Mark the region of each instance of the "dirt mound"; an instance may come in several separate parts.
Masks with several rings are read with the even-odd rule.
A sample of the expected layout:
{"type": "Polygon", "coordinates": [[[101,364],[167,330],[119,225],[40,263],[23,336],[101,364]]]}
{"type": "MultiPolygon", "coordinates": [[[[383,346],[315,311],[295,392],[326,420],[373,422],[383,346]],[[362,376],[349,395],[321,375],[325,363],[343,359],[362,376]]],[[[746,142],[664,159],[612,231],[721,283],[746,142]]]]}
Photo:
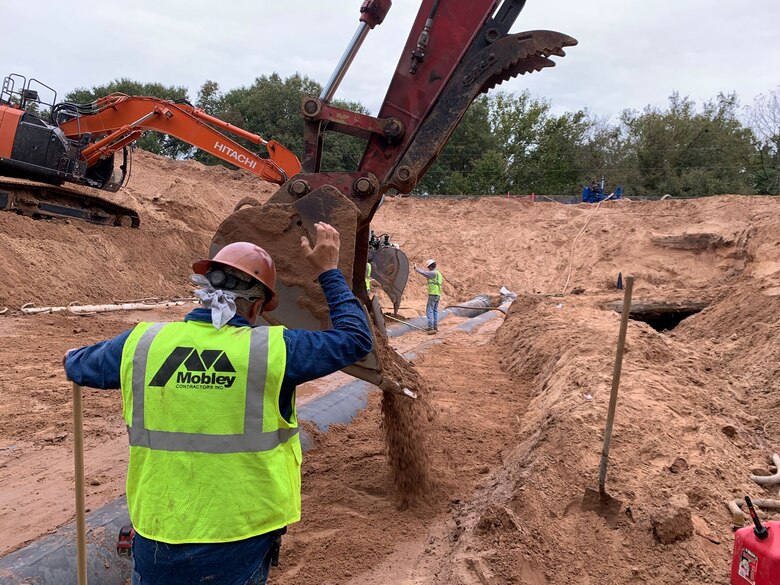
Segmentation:
{"type": "MultiPolygon", "coordinates": [[[[776,496],[746,479],[755,468],[767,468],[771,453],[780,450],[778,338],[780,333],[780,198],[725,196],[699,200],[565,205],[494,198],[466,200],[387,198],[372,227],[400,244],[414,265],[435,257],[445,277],[443,307],[504,286],[521,294],[495,335],[487,325],[473,335],[445,329],[433,339],[417,331],[391,342],[398,349],[428,348],[412,361],[430,388],[424,447],[433,473],[429,497],[405,511],[398,510],[381,428],[381,397],[374,393],[354,423],[315,437],[316,446],[303,460],[304,518],[288,535],[276,580],[305,583],[518,583],[557,585],[567,583],[726,583],[733,535],[725,500],[743,495],[776,496]],[[607,490],[626,504],[614,525],[579,507],[585,486],[595,488],[619,319],[608,305],[622,298],[614,283],[619,272],[636,275],[635,300],[702,301],[709,306],[664,334],[639,321],[630,322],[607,483],[607,490]]],[[[116,195],[140,211],[141,230],[98,227],[78,222],[42,222],[0,213],[0,246],[6,277],[0,285],[0,304],[16,308],[24,302],[54,304],[187,294],[188,261],[203,255],[218,223],[247,195],[265,201],[276,188],[240,171],[170,160],[139,152],[128,189],[116,195]]],[[[62,351],[109,337],[144,319],[176,319],[184,310],[149,314],[20,317],[9,312],[0,322],[7,349],[0,357],[0,385],[6,388],[0,406],[0,549],[6,553],[72,519],[72,485],[64,495],[62,478],[71,479],[70,386],[61,376],[62,351]]],[[[88,501],[94,508],[123,493],[127,446],[118,394],[85,391],[88,501]]],[[[425,280],[411,274],[401,313],[411,316],[425,307],[425,280]]]]}
{"type": "Polygon", "coordinates": [[[526,572],[542,583],[725,583],[732,548],[732,523],[725,502],[745,494],[771,498],[777,494],[747,481],[754,468],[765,468],[780,439],[777,400],[778,276],[766,279],[741,278],[713,304],[669,334],[659,333],[645,323],[630,321],[606,490],[625,504],[614,525],[581,508],[584,486],[596,488],[619,316],[603,308],[608,296],[551,298],[528,295],[518,298],[495,338],[503,354],[502,365],[534,395],[520,425],[523,431],[509,439],[503,465],[489,490],[461,513],[466,530],[460,546],[471,547],[480,573],[506,583],[526,572]],[[662,532],[659,526],[672,507],[675,519],[686,516],[694,527],[693,534],[667,523],[662,532]],[[502,515],[519,521],[494,520],[498,509],[502,515]],[[675,546],[661,546],[654,540],[663,537],[675,546]],[[497,541],[506,552],[497,553],[497,541]],[[676,500],[687,504],[670,506],[676,500]]]}
{"type": "MultiPolygon", "coordinates": [[[[613,201],[601,205],[540,203],[501,198],[461,199],[431,199],[387,198],[376,214],[373,226],[377,233],[389,233],[407,254],[411,263],[421,267],[428,257],[435,258],[445,278],[443,302],[495,290],[503,285],[517,292],[560,293],[569,279],[566,291],[578,288],[590,293],[613,289],[619,272],[634,272],[639,292],[708,289],[744,272],[758,277],[779,270],[777,239],[780,228],[780,198],[722,196],[703,199],[647,202],[613,201]],[[679,242],[691,242],[686,250],[679,242]]],[[[425,297],[424,280],[411,276],[404,302],[425,297]]]]}
{"type": "Polygon", "coordinates": [[[153,296],[180,296],[188,294],[188,262],[206,254],[209,242],[216,228],[241,198],[251,195],[264,202],[275,190],[274,186],[245,173],[218,166],[208,167],[193,161],[176,161],[137,150],[131,179],[127,188],[113,197],[138,211],[141,218],[141,229],[109,228],[78,221],[40,221],[4,213],[0,214],[0,251],[6,276],[0,284],[0,305],[18,309],[23,303],[50,304],[67,304],[74,301],[102,303],[153,296]]]}

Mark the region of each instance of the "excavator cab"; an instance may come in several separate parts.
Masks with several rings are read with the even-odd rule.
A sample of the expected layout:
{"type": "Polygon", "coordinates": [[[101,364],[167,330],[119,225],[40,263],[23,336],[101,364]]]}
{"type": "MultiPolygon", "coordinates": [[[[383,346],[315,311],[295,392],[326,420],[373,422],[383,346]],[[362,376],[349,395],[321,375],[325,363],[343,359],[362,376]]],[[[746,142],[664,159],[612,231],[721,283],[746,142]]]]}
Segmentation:
{"type": "Polygon", "coordinates": [[[130,154],[126,149],[121,154],[123,163],[115,167],[113,152],[93,165],[88,165],[80,155],[85,144],[84,139],[69,137],[53,119],[53,114],[58,110],[57,91],[36,79],[13,73],[4,78],[0,93],[0,209],[36,218],[74,218],[100,224],[138,227],[139,221],[137,213],[133,210],[85,193],[62,187],[63,183],[72,183],[114,192],[124,185],[130,170],[130,154]]]}
{"type": "Polygon", "coordinates": [[[5,78],[0,94],[0,209],[39,218],[75,218],[106,225],[139,227],[140,221],[136,212],[107,200],[100,195],[62,186],[66,182],[114,193],[124,186],[129,176],[133,143],[149,130],[175,137],[270,182],[281,184],[300,171],[301,166],[297,157],[284,146],[213,117],[184,100],[171,101],[149,96],[133,96],[117,93],[101,97],[88,104],[57,103],[55,91],[39,81],[12,74],[5,78]],[[246,148],[220,130],[265,147],[268,159],[246,148]],[[42,88],[52,93],[51,103],[44,103],[40,98],[42,88]],[[22,184],[12,182],[9,177],[27,180],[22,184]]]}

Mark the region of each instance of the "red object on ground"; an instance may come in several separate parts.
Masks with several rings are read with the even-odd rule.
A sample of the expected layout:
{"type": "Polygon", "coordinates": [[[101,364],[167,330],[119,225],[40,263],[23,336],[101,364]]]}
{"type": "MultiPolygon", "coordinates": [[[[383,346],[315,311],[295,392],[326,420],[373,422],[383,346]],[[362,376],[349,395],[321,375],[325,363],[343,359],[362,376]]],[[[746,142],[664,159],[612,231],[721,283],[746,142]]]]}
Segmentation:
{"type": "Polygon", "coordinates": [[[780,522],[774,521],[763,524],[768,532],[768,537],[762,540],[755,535],[753,526],[747,526],[740,529],[736,532],[731,571],[731,585],[780,585],[780,522]]]}
{"type": "Polygon", "coordinates": [[[123,526],[120,530],[117,540],[117,554],[121,556],[132,556],[132,542],[135,534],[133,526],[123,526]]]}

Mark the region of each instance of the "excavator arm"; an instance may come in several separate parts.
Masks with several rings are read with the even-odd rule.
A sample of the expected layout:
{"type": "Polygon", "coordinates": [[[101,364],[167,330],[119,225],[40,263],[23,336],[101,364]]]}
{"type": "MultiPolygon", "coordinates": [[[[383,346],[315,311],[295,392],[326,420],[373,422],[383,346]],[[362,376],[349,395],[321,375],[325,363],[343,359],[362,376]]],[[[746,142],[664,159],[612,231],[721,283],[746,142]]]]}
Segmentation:
{"type": "Polygon", "coordinates": [[[259,136],[216,118],[186,102],[174,102],[152,97],[111,94],[89,105],[89,113],[80,113],[84,106],[73,109],[61,108],[57,114],[69,119],[60,123],[59,127],[68,139],[79,140],[86,137],[89,143],[80,153],[87,166],[91,167],[138,139],[144,131],[156,131],[173,136],[240,168],[244,169],[267,181],[282,184],[299,172],[301,167],[297,157],[290,151],[275,141],[267,141],[259,136]],[[269,155],[268,159],[260,157],[213,127],[214,126],[256,144],[265,146],[269,155]]]}
{"type": "MultiPolygon", "coordinates": [[[[385,335],[382,313],[375,299],[371,302],[366,294],[365,279],[371,220],[386,192],[409,193],[439,155],[475,97],[513,77],[556,65],[549,57],[564,57],[564,48],[578,44],[575,39],[554,31],[534,31],[512,34],[508,32],[524,6],[524,0],[423,0],[379,113],[375,118],[330,106],[330,101],[369,30],[384,20],[392,0],[365,0],[361,7],[360,24],[341,61],[320,95],[305,97],[301,106],[305,124],[302,172],[286,181],[265,205],[239,209],[222,222],[211,242],[210,255],[233,241],[251,241],[267,249],[277,262],[280,308],[264,317],[267,323],[310,329],[326,329],[329,325],[327,307],[323,294],[294,253],[301,236],[313,237],[315,223],[323,220],[335,226],[341,234],[342,251],[339,269],[352,280],[353,293],[362,300],[373,319],[375,337],[385,335]],[[333,131],[366,138],[366,148],[357,170],[350,172],[320,172],[324,132],[333,131]]],[[[375,384],[386,391],[403,393],[402,382],[395,369],[377,351],[344,371],[375,384]]]]}
{"type": "Polygon", "coordinates": [[[298,158],[283,146],[218,119],[182,100],[174,102],[151,97],[133,96],[117,93],[99,99],[89,104],[57,103],[55,91],[37,80],[12,73],[4,79],[0,91],[0,209],[38,218],[74,218],[105,225],[139,227],[140,220],[135,210],[122,206],[95,193],[88,193],[64,184],[80,185],[115,193],[125,184],[130,172],[131,152],[127,147],[146,131],[155,131],[173,136],[238,167],[243,168],[267,181],[282,184],[302,170],[298,158]],[[227,136],[222,131],[266,148],[269,158],[264,158],[227,136]],[[28,109],[33,104],[50,108],[48,120],[28,109]],[[51,103],[40,101],[40,89],[53,95],[51,103]],[[121,151],[118,165],[114,155],[121,151]]]}

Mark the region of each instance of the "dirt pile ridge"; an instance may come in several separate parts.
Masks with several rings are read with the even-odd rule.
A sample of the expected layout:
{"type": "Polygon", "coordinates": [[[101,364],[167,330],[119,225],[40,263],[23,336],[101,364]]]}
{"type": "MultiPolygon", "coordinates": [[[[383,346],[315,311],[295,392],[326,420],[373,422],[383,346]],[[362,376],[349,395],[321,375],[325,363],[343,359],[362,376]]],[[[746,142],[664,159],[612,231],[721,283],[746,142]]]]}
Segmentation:
{"type": "Polygon", "coordinates": [[[218,166],[208,167],[193,161],[177,161],[136,150],[132,174],[127,188],[110,197],[137,210],[141,218],[141,229],[108,228],[79,221],[39,221],[6,213],[0,214],[0,252],[6,277],[0,285],[0,305],[18,309],[23,303],[50,304],[67,304],[75,301],[101,303],[152,296],[172,297],[186,295],[189,291],[187,262],[205,255],[211,238],[219,223],[228,216],[237,202],[247,195],[265,201],[277,188],[246,173],[218,166]]]}
{"type": "MultiPolygon", "coordinates": [[[[445,278],[444,299],[469,297],[482,292],[495,291],[503,285],[518,292],[561,293],[571,264],[571,277],[567,293],[578,286],[591,293],[612,290],[619,272],[633,271],[640,291],[704,290],[723,283],[743,272],[759,276],[779,270],[778,246],[780,200],[769,197],[721,196],[703,199],[644,202],[619,201],[603,203],[597,210],[590,204],[569,205],[530,202],[502,198],[460,199],[431,199],[387,198],[376,214],[373,226],[376,233],[389,233],[408,255],[411,264],[422,266],[427,257],[435,258],[445,278]],[[572,250],[572,243],[585,225],[585,230],[572,250]]],[[[411,278],[404,300],[425,297],[424,280],[411,278]]]]}
{"type": "MultiPolygon", "coordinates": [[[[412,362],[429,387],[424,441],[433,480],[427,498],[399,511],[381,428],[381,397],[374,393],[354,423],[317,436],[303,463],[303,521],[289,530],[276,580],[306,584],[429,583],[561,585],[571,583],[727,583],[732,534],[725,500],[742,495],[777,496],[747,481],[753,469],[767,468],[771,453],[780,450],[778,339],[780,324],[780,198],[731,196],[686,201],[608,202],[600,206],[541,203],[494,198],[463,200],[387,198],[372,225],[376,233],[389,233],[417,266],[433,256],[445,276],[443,307],[504,286],[521,294],[503,323],[498,318],[471,335],[454,331],[446,319],[434,339],[416,331],[390,342],[402,352],[425,347],[412,362]],[[669,332],[657,332],[644,322],[630,322],[606,487],[626,505],[614,526],[578,507],[585,487],[595,487],[619,318],[607,305],[622,296],[613,286],[619,272],[636,275],[635,300],[702,300],[710,305],[669,332]],[[690,538],[662,545],[653,538],[653,521],[672,498],[688,511],[695,531],[690,538]],[[555,297],[568,282],[567,290],[581,293],[555,297]]],[[[53,304],[186,294],[189,261],[203,255],[218,223],[247,195],[265,201],[276,188],[244,173],[138,153],[128,189],[117,195],[140,211],[141,230],[98,227],[78,222],[40,222],[0,212],[0,252],[6,277],[0,285],[0,305],[16,308],[25,302],[53,304]]],[[[5,554],[73,519],[72,452],[70,386],[61,376],[62,351],[113,336],[141,320],[177,319],[186,308],[140,314],[24,317],[10,311],[0,318],[5,350],[0,357],[0,554],[5,554]]],[[[119,394],[85,390],[87,505],[94,510],[123,492],[127,457],[119,394]]],[[[425,279],[411,275],[400,313],[413,317],[425,307],[425,279]]]]}
{"type": "Polygon", "coordinates": [[[503,494],[503,507],[522,520],[526,533],[510,533],[528,549],[549,583],[627,583],[633,580],[657,583],[721,582],[731,554],[731,519],[725,508],[726,498],[762,491],[746,479],[752,468],[767,458],[774,440],[764,432],[762,418],[737,400],[738,375],[716,360],[710,347],[698,352],[684,338],[658,333],[645,323],[630,322],[606,490],[626,504],[614,529],[593,513],[579,511],[584,486],[596,487],[619,315],[603,310],[595,298],[569,298],[562,304],[556,299],[525,298],[517,301],[497,336],[505,355],[502,365],[533,389],[535,395],[524,418],[518,446],[509,449],[506,476],[497,482],[503,494]],[[698,530],[693,538],[669,548],[659,545],[652,537],[652,518],[674,496],[685,497],[698,530]]]}

